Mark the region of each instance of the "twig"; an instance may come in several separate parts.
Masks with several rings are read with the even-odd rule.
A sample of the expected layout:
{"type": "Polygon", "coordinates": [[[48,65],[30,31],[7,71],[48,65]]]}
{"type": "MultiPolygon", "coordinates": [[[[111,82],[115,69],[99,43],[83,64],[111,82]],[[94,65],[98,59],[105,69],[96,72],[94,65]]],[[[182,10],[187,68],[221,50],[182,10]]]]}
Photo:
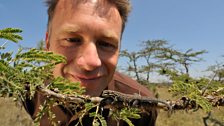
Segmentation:
{"type": "Polygon", "coordinates": [[[60,101],[65,101],[67,102],[79,104],[87,102],[99,103],[103,98],[97,97],[90,97],[86,95],[66,95],[57,93],[48,89],[39,87],[39,88],[36,89],[42,94],[49,97],[55,98],[60,101]]]}
{"type": "MultiPolygon", "coordinates": [[[[103,107],[124,107],[129,106],[143,109],[152,108],[162,109],[167,111],[173,110],[196,109],[198,106],[196,102],[189,99],[185,97],[183,97],[179,100],[174,101],[170,100],[162,101],[164,100],[153,99],[148,97],[140,96],[125,94],[119,92],[107,90],[104,91],[101,97],[92,97],[85,95],[71,95],[59,94],[55,92],[45,88],[38,88],[38,91],[42,94],[48,97],[57,99],[57,100],[69,103],[81,104],[86,102],[90,102],[94,103],[99,104],[103,107]]],[[[212,96],[208,95],[210,96],[205,97],[208,101],[212,103],[213,106],[224,106],[224,96],[212,96]]]]}
{"type": "Polygon", "coordinates": [[[202,90],[202,95],[204,95],[207,89],[211,83],[215,78],[217,74],[216,72],[212,78],[202,90]]]}

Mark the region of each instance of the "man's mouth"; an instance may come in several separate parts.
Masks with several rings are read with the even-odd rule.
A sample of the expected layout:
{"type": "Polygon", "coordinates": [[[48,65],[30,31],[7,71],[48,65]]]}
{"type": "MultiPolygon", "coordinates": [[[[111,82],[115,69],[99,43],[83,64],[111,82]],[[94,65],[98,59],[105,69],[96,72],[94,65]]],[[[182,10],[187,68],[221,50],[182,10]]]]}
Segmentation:
{"type": "Polygon", "coordinates": [[[82,84],[86,84],[97,83],[95,82],[99,81],[99,79],[103,76],[95,76],[97,75],[91,76],[78,75],[74,75],[70,74],[74,80],[78,81],[82,84]]]}

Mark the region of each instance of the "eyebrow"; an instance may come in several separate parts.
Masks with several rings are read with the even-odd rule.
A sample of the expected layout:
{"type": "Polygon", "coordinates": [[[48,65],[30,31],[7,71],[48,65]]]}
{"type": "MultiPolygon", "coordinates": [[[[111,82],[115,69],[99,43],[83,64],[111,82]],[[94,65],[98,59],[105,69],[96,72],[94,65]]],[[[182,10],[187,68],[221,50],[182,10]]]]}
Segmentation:
{"type": "Polygon", "coordinates": [[[64,26],[63,27],[60,31],[59,33],[61,34],[62,33],[74,33],[80,30],[80,27],[76,25],[67,24],[64,26]]]}
{"type": "MultiPolygon", "coordinates": [[[[60,31],[59,34],[62,34],[67,33],[71,34],[75,33],[79,31],[83,31],[82,30],[80,27],[80,26],[72,24],[67,24],[64,26],[63,27],[60,31]]],[[[110,39],[118,43],[120,39],[119,40],[119,36],[115,35],[117,34],[111,30],[105,29],[107,30],[103,30],[101,36],[106,39],[110,39]]]]}
{"type": "Polygon", "coordinates": [[[103,33],[103,38],[110,39],[112,39],[114,41],[119,42],[119,37],[116,35],[117,34],[110,30],[104,30],[103,33]]]}

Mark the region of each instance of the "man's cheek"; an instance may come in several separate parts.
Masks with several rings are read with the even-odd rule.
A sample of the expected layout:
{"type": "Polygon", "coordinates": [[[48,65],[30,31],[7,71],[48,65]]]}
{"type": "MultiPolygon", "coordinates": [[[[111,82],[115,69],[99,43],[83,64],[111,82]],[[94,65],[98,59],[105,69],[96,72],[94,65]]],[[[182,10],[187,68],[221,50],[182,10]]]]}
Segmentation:
{"type": "Polygon", "coordinates": [[[116,66],[118,62],[118,56],[116,55],[112,57],[111,57],[107,60],[109,65],[113,68],[115,69],[116,66]]]}
{"type": "Polygon", "coordinates": [[[64,64],[61,63],[61,64],[56,65],[53,70],[53,73],[54,77],[64,76],[63,75],[64,73],[63,72],[64,64]]]}

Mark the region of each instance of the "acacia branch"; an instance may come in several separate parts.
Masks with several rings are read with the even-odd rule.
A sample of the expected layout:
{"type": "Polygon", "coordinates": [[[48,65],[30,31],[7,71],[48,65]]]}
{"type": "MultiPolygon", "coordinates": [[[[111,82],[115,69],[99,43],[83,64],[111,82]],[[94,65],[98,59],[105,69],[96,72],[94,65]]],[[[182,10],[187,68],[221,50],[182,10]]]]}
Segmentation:
{"type": "MultiPolygon", "coordinates": [[[[162,100],[154,99],[148,97],[135,95],[124,94],[119,92],[107,90],[104,91],[101,97],[92,97],[85,95],[70,95],[60,94],[48,89],[44,88],[38,88],[38,92],[39,92],[49,98],[55,98],[56,100],[68,103],[83,104],[81,103],[91,102],[96,104],[100,104],[102,107],[109,108],[113,107],[118,108],[123,108],[128,106],[133,107],[134,107],[146,110],[149,108],[153,108],[162,109],[167,111],[176,110],[187,110],[200,108],[195,101],[188,99],[190,98],[183,97],[179,100],[174,101],[170,100],[165,100],[167,101],[162,100]]],[[[214,96],[208,95],[210,96],[205,97],[208,101],[212,103],[213,106],[224,106],[224,96],[214,96]]]]}
{"type": "Polygon", "coordinates": [[[70,103],[74,103],[79,104],[87,102],[99,103],[103,98],[97,97],[90,97],[86,95],[70,95],[60,94],[46,88],[44,88],[38,87],[37,90],[39,92],[45,96],[52,98],[54,98],[60,101],[62,101],[70,103]]]}

